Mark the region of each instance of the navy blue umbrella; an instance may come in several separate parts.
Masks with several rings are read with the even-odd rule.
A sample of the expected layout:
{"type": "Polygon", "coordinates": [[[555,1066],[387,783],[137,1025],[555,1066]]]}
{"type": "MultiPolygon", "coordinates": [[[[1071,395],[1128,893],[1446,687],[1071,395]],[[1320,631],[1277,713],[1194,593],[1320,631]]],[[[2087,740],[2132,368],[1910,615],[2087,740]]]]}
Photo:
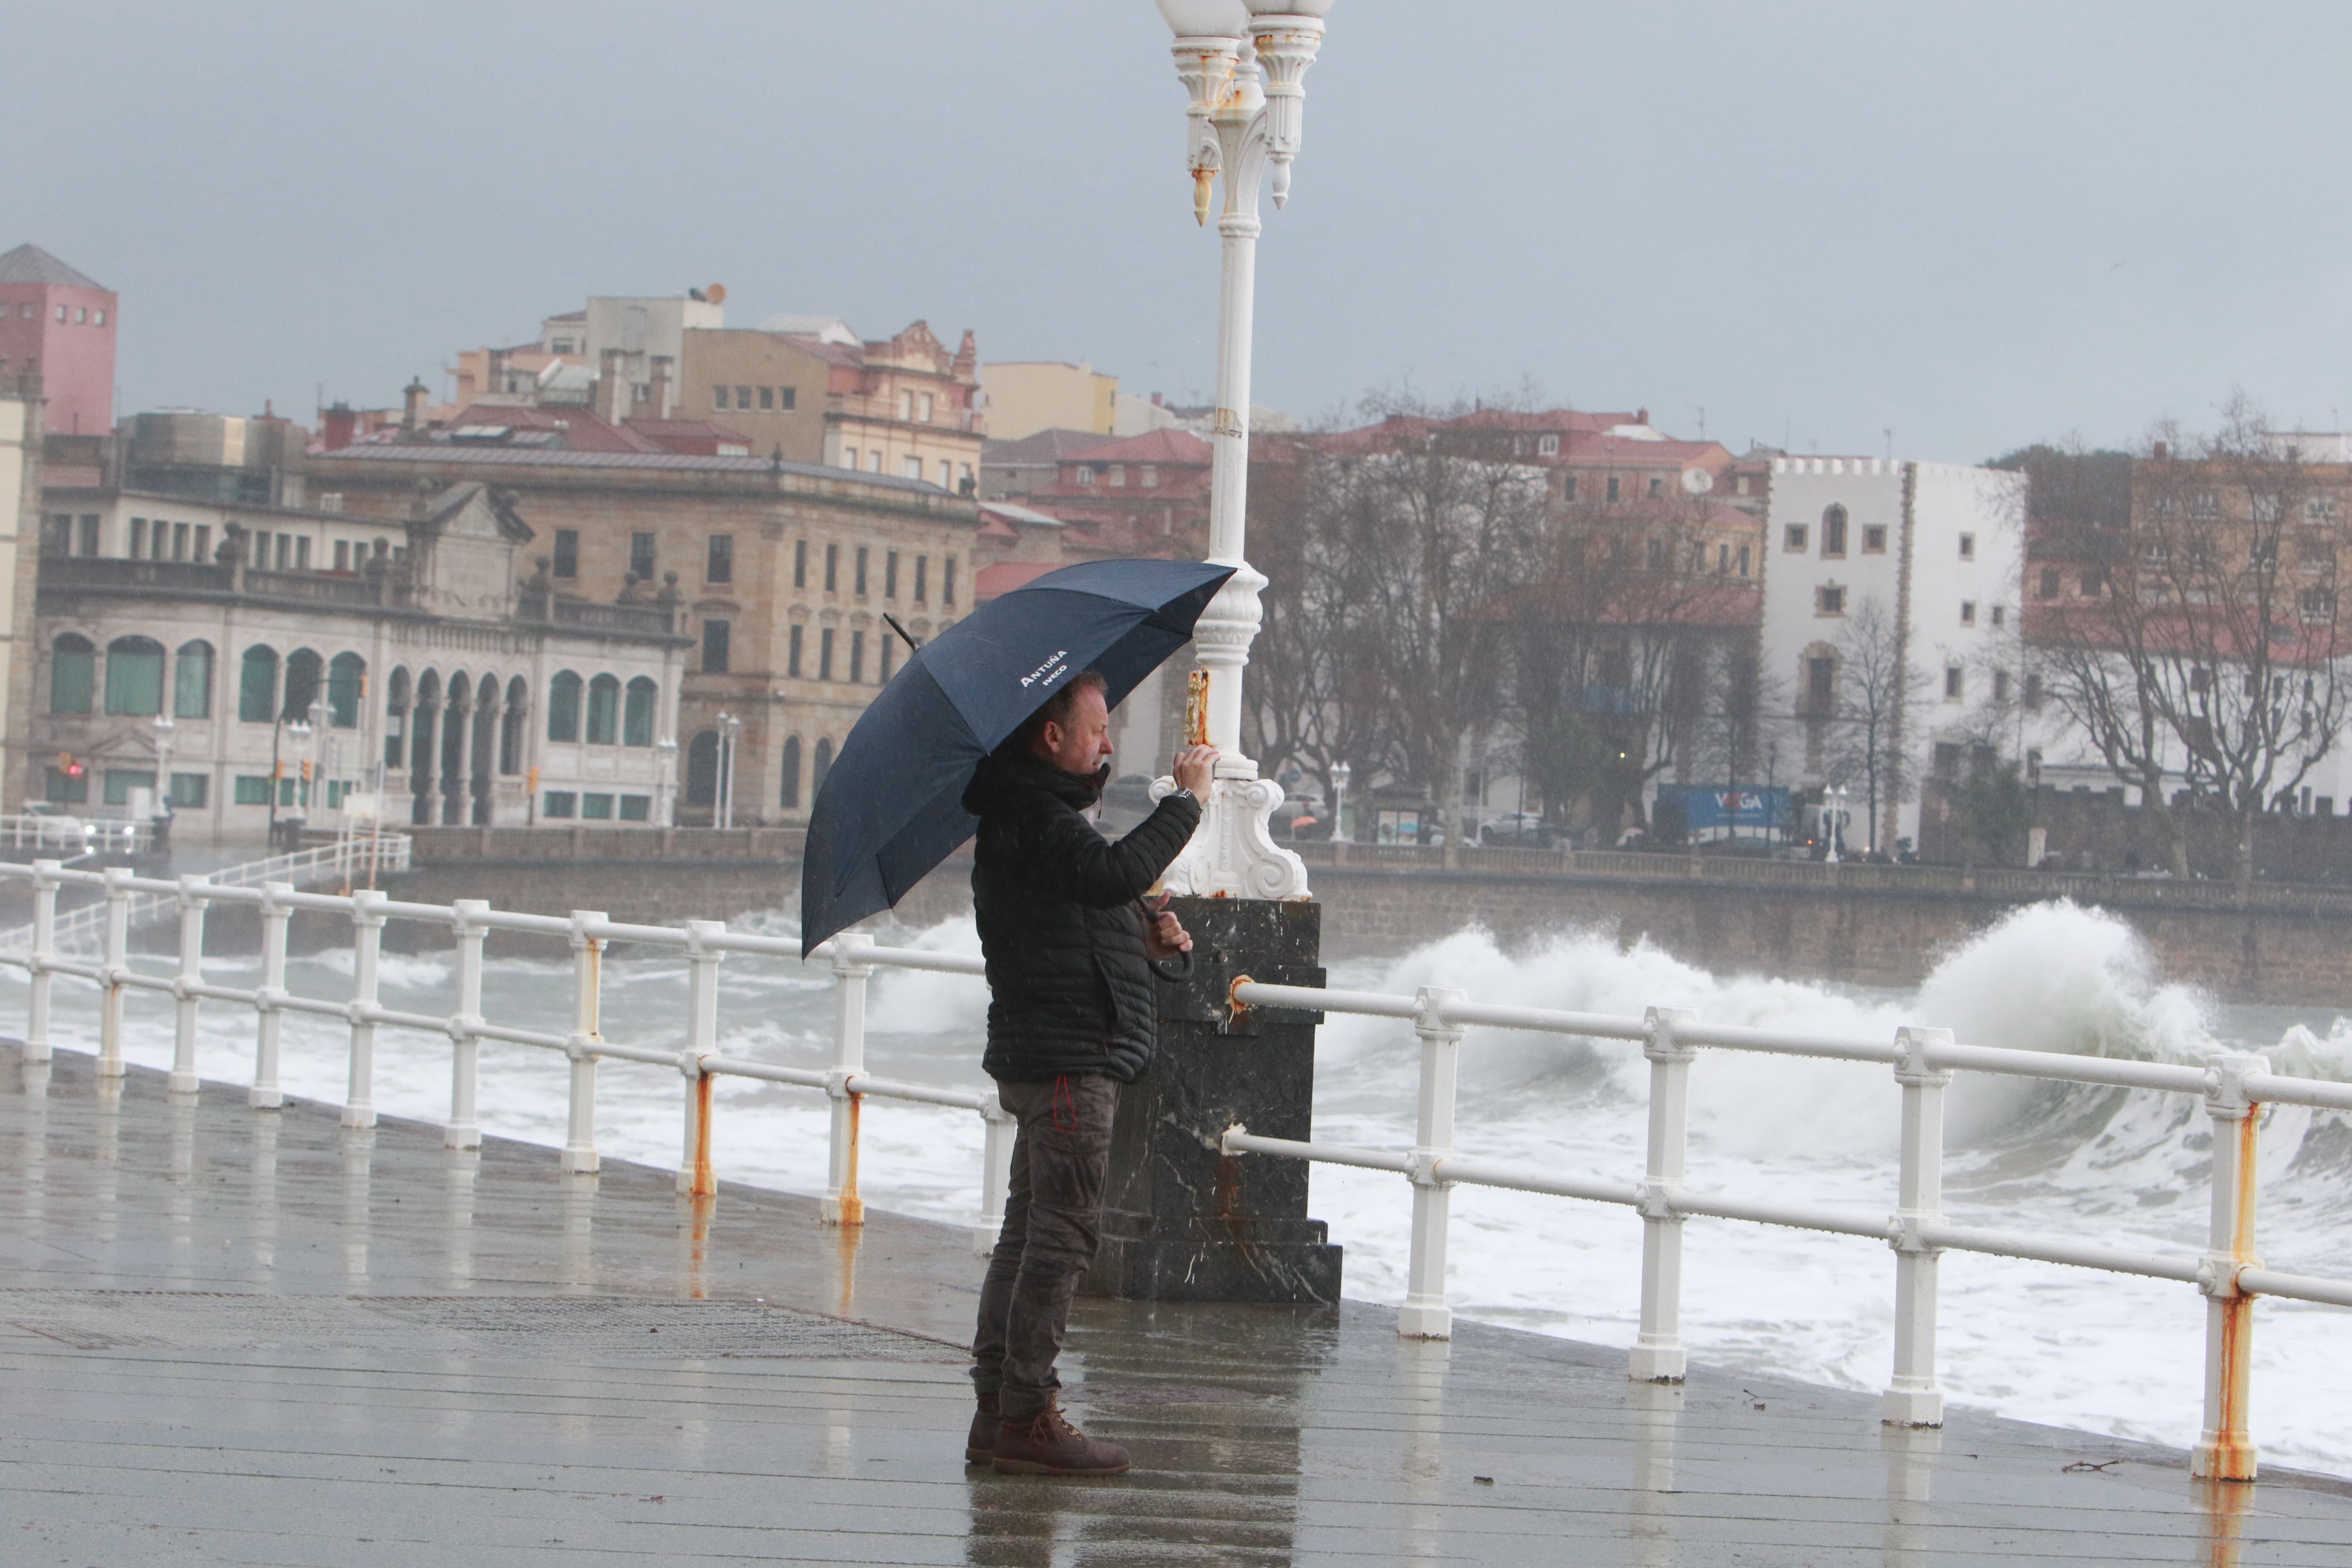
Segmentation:
{"type": "Polygon", "coordinates": [[[1101,672],[1114,705],[1191,637],[1196,619],[1235,568],[1205,563],[1107,559],[1058,569],[988,604],[918,650],[857,721],[816,793],[803,858],[802,911],[803,953],[858,920],[888,907],[972,834],[978,822],[960,804],[977,764],[1070,679],[1090,668],[1101,672]]]}

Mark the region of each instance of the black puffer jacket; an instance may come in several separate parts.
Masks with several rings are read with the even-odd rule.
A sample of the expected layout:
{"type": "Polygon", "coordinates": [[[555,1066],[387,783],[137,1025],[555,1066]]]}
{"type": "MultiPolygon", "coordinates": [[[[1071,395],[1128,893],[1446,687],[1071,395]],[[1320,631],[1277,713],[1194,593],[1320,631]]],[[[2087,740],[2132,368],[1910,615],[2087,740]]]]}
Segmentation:
{"type": "Polygon", "coordinates": [[[1150,1063],[1156,1029],[1142,913],[1135,904],[1182,849],[1200,820],[1200,807],[1188,797],[1164,799],[1151,816],[1118,841],[1108,841],[1081,812],[1097,798],[1104,776],[1079,777],[1029,753],[984,758],[963,798],[964,808],[980,817],[972,877],[975,910],[992,994],[983,1068],[999,1080],[1039,1081],[1065,1074],[1095,1073],[1132,1083],[1150,1063]]]}

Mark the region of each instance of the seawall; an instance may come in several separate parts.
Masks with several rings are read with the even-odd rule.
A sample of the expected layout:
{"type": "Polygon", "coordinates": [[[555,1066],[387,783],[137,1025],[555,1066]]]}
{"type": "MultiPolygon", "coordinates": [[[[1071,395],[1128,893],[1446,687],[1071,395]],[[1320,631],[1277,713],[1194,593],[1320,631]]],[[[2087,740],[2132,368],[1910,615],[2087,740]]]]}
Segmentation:
{"type": "MultiPolygon", "coordinates": [[[[1565,857],[1517,869],[1328,863],[1328,846],[1311,873],[1324,913],[1326,957],[1396,954],[1475,923],[1515,948],[1565,931],[1600,931],[1626,944],[1641,938],[1708,971],[1893,985],[1917,984],[1945,953],[2019,907],[2059,896],[2113,911],[2141,933],[2168,979],[2196,984],[2225,1001],[2352,1007],[2352,898],[2263,885],[2243,904],[2215,886],[1993,872],[1975,877],[1897,868],[1696,862],[1679,856],[1607,856],[1605,864],[1552,870],[1565,857]]],[[[623,918],[659,921],[792,908],[797,901],[799,865],[781,843],[757,859],[748,854],[600,857],[593,839],[575,858],[551,845],[520,854],[446,853],[425,835],[418,868],[397,879],[394,896],[431,902],[483,897],[501,907],[545,912],[592,907],[623,918]]],[[[928,924],[970,910],[969,861],[957,858],[927,878],[899,906],[910,922],[928,924]]]]}

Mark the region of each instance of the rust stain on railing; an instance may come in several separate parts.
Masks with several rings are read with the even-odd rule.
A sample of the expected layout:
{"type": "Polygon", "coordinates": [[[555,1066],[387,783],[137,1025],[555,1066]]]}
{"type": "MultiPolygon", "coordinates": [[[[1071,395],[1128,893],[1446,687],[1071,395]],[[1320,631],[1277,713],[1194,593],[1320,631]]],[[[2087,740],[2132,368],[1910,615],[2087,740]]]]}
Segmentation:
{"type": "Polygon", "coordinates": [[[694,1085],[696,1125],[694,1155],[689,1188],[690,1195],[698,1200],[715,1196],[715,1178],[712,1166],[711,1147],[713,1126],[713,1078],[709,1072],[697,1074],[694,1085]]]}
{"type": "Polygon", "coordinates": [[[844,1176],[839,1194],[837,1225],[845,1228],[862,1226],[863,1221],[863,1205],[857,1190],[862,1097],[860,1093],[851,1092],[846,1096],[847,1140],[844,1176]]]}

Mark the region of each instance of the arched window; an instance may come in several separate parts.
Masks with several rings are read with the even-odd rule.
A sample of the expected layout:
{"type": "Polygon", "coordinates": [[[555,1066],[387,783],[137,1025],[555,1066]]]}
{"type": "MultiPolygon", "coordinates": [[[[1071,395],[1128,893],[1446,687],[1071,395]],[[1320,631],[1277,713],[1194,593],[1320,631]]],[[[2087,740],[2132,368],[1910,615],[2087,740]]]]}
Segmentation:
{"type": "Polygon", "coordinates": [[[241,661],[238,717],[241,721],[268,723],[276,720],[278,658],[275,650],[264,645],[255,645],[245,651],[241,661]]]}
{"type": "Polygon", "coordinates": [[[834,746],[829,739],[820,739],[815,744],[812,779],[812,794],[821,791],[834,758],[834,746]]]}
{"type": "Polygon", "coordinates": [[[410,703],[410,677],[404,667],[395,668],[388,683],[384,732],[384,763],[387,767],[398,768],[403,765],[402,743],[410,703]]]}
{"type": "Polygon", "coordinates": [[[500,731],[499,770],[501,774],[513,775],[522,772],[521,756],[524,741],[524,725],[527,721],[528,683],[519,676],[510,679],[508,685],[500,731]]]}
{"type": "Polygon", "coordinates": [[[1848,511],[1842,504],[1833,504],[1826,508],[1822,515],[1822,553],[1825,556],[1843,556],[1847,551],[1848,511]]]}
{"type": "Polygon", "coordinates": [[[361,655],[347,651],[334,657],[328,666],[327,698],[331,723],[337,728],[354,728],[358,725],[366,664],[361,655]]]}
{"type": "Polygon", "coordinates": [[[320,700],[323,664],[320,655],[312,649],[301,648],[289,655],[286,661],[284,696],[280,712],[285,720],[307,720],[312,704],[320,700]]]}
{"type": "Polygon", "coordinates": [[[616,677],[610,674],[599,674],[589,682],[585,740],[592,744],[614,744],[617,739],[620,684],[616,677]]]}
{"type": "Polygon", "coordinates": [[[151,717],[162,713],[165,648],[160,643],[145,637],[117,637],[107,649],[105,710],[109,715],[151,717]]]}
{"type": "Polygon", "coordinates": [[[177,651],[174,670],[173,711],[175,718],[204,720],[211,718],[215,658],[213,646],[201,639],[184,643],[177,651]]]}
{"type": "Polygon", "coordinates": [[[51,679],[50,711],[60,714],[89,714],[95,692],[96,652],[93,643],[79,635],[69,633],[59,636],[54,642],[51,679]]]}
{"type": "Polygon", "coordinates": [[[573,742],[578,741],[583,680],[576,673],[567,670],[558,672],[551,681],[547,737],[550,742],[573,742]]]}
{"type": "Polygon", "coordinates": [[[717,798],[719,742],[716,731],[704,731],[693,736],[688,750],[686,786],[686,802],[690,806],[715,807],[717,798]]]}
{"type": "Polygon", "coordinates": [[[622,731],[623,744],[641,747],[653,745],[658,687],[651,678],[641,676],[631,679],[626,686],[622,731]]]}
{"type": "Polygon", "coordinates": [[[785,809],[798,809],[801,804],[801,783],[802,748],[800,739],[795,735],[785,740],[782,754],[780,805],[785,809]]]}

